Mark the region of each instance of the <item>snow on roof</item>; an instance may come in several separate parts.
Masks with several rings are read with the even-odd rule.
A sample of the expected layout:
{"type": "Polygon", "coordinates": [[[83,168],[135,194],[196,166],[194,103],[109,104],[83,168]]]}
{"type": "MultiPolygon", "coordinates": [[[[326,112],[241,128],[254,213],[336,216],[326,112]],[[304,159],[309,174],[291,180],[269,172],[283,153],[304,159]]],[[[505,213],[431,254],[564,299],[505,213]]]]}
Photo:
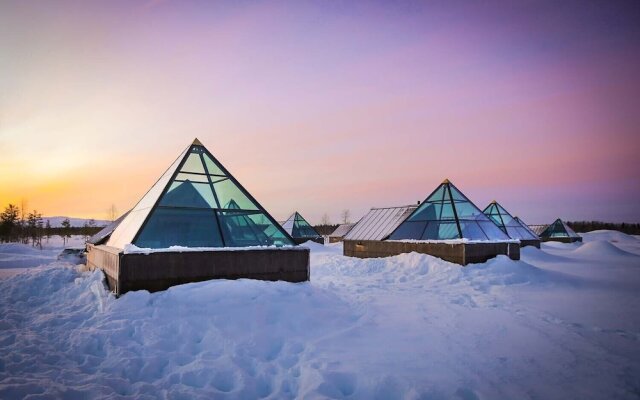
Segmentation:
{"type": "Polygon", "coordinates": [[[343,238],[347,240],[383,240],[397,228],[417,207],[417,205],[408,205],[406,206],[379,208],[373,208],[355,224],[352,228],[343,238]]]}

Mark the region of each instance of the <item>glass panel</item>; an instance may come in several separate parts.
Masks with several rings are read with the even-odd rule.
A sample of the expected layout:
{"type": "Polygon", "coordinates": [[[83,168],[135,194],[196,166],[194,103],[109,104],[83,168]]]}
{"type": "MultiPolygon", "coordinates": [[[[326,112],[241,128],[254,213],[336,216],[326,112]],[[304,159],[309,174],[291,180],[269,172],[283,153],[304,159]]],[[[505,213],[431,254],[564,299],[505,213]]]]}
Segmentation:
{"type": "MultiPolygon", "coordinates": [[[[435,221],[432,221],[427,223],[426,227],[422,233],[422,236],[416,236],[416,239],[419,238],[423,240],[440,240],[439,235],[439,222],[435,221]]],[[[420,235],[420,233],[417,234],[420,235]]]]}
{"type": "Polygon", "coordinates": [[[184,181],[189,180],[193,182],[200,182],[209,183],[208,179],[206,175],[199,175],[187,173],[178,173],[175,179],[184,181]]]}
{"type": "Polygon", "coordinates": [[[321,236],[311,226],[300,214],[296,213],[292,230],[292,237],[305,238],[316,238],[321,236]]]}
{"type": "Polygon", "coordinates": [[[301,237],[303,238],[308,237],[312,237],[314,238],[319,236],[313,228],[309,226],[294,226],[293,230],[291,231],[293,232],[292,236],[295,237],[301,237]]]}
{"type": "Polygon", "coordinates": [[[203,156],[207,170],[209,174],[218,175],[226,175],[216,163],[212,160],[208,154],[204,153],[203,152],[203,156]]]}
{"type": "Polygon", "coordinates": [[[218,212],[222,230],[226,245],[230,247],[238,247],[264,245],[265,246],[275,245],[279,246],[292,244],[262,213],[248,212],[239,211],[241,212],[218,212]]]}
{"type": "Polygon", "coordinates": [[[459,238],[459,233],[458,228],[456,223],[454,222],[441,223],[433,222],[432,224],[438,224],[438,236],[440,240],[444,240],[457,239],[459,238]]]}
{"type": "Polygon", "coordinates": [[[455,220],[455,218],[453,210],[451,203],[446,203],[442,206],[441,213],[441,218],[439,219],[448,220],[455,220]]]}
{"type": "Polygon", "coordinates": [[[158,207],[152,214],[134,244],[139,247],[148,248],[166,248],[172,246],[199,247],[219,247],[223,246],[213,210],[183,209],[174,209],[158,207]]]}
{"type": "Polygon", "coordinates": [[[412,239],[416,239],[420,238],[424,229],[426,225],[426,222],[419,222],[406,221],[398,227],[396,231],[392,233],[389,239],[393,240],[412,239]]]}
{"type": "Polygon", "coordinates": [[[188,157],[180,171],[182,172],[186,172],[205,173],[205,171],[199,154],[192,152],[188,157]]]}
{"type": "Polygon", "coordinates": [[[257,210],[257,206],[229,179],[227,179],[214,184],[214,188],[220,204],[220,208],[227,209],[234,209],[257,210]]]}
{"type": "Polygon", "coordinates": [[[509,237],[513,239],[521,239],[523,238],[521,234],[517,229],[510,227],[506,227],[506,232],[509,237]]]}
{"type": "Polygon", "coordinates": [[[459,219],[477,219],[478,216],[481,216],[482,219],[486,218],[483,213],[469,202],[460,202],[455,204],[457,215],[459,219]]]}
{"type": "Polygon", "coordinates": [[[495,215],[490,215],[490,219],[497,225],[500,226],[502,225],[502,221],[501,221],[499,216],[494,214],[495,215]]]}
{"type": "Polygon", "coordinates": [[[485,234],[489,240],[508,240],[509,238],[503,231],[490,221],[478,221],[477,223],[481,226],[485,234]]]}
{"type": "MultiPolygon", "coordinates": [[[[483,232],[477,222],[473,221],[460,221],[460,230],[461,228],[463,238],[474,240],[486,240],[487,236],[483,232]]],[[[486,221],[485,224],[489,224],[494,228],[499,231],[499,230],[492,222],[486,221]]]]}
{"type": "Polygon", "coordinates": [[[434,193],[425,200],[425,202],[442,201],[444,198],[445,190],[445,186],[441,185],[434,193]]]}
{"type": "Polygon", "coordinates": [[[267,218],[265,214],[261,213],[251,214],[250,217],[264,232],[271,240],[276,246],[287,245],[293,245],[294,243],[284,234],[280,228],[273,223],[267,218]]]}
{"type": "Polygon", "coordinates": [[[419,221],[434,220],[438,219],[439,212],[442,206],[441,204],[428,203],[424,202],[418,209],[407,221],[419,221]]]}
{"type": "Polygon", "coordinates": [[[454,186],[450,185],[451,193],[453,200],[458,201],[463,201],[468,202],[468,198],[467,200],[464,195],[458,190],[454,186]]]}
{"type": "Polygon", "coordinates": [[[160,205],[163,206],[182,207],[201,208],[211,208],[216,207],[212,191],[209,184],[197,183],[188,181],[184,182],[173,182],[170,187],[168,192],[161,198],[160,205]]]}

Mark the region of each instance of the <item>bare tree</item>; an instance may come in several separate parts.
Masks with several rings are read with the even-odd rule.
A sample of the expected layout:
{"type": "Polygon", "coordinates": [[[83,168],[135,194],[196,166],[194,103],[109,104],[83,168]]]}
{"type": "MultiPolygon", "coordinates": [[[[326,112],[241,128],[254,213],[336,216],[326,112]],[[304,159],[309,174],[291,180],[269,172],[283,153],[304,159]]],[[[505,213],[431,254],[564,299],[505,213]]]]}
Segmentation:
{"type": "Polygon", "coordinates": [[[65,218],[61,223],[62,229],[63,245],[66,245],[67,239],[67,238],[71,236],[70,232],[71,224],[69,218],[65,218]]]}
{"type": "Polygon", "coordinates": [[[331,225],[330,219],[328,214],[326,213],[324,213],[321,220],[321,225],[331,225]]]}
{"type": "Polygon", "coordinates": [[[118,216],[118,212],[116,207],[115,204],[111,204],[110,208],[107,211],[107,220],[111,221],[111,222],[115,221],[118,216]]]}
{"type": "Polygon", "coordinates": [[[20,236],[20,241],[28,245],[27,222],[26,223],[27,215],[28,200],[22,197],[21,202],[20,216],[19,227],[19,231],[18,235],[20,236]]]}
{"type": "Polygon", "coordinates": [[[344,209],[341,213],[341,217],[342,223],[349,223],[350,221],[350,210],[348,209],[344,209]]]}

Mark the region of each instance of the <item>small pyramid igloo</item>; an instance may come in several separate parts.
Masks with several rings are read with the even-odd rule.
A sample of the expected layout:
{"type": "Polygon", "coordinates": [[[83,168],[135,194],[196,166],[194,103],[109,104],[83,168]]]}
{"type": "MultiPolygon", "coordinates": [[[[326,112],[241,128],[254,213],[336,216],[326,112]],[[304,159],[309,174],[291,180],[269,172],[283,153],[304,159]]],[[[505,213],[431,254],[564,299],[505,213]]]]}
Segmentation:
{"type": "Polygon", "coordinates": [[[559,218],[550,225],[540,234],[540,238],[545,239],[560,239],[577,240],[582,238],[563,221],[559,218]]]}
{"type": "Polygon", "coordinates": [[[538,236],[531,232],[528,227],[524,226],[517,220],[498,203],[493,200],[482,212],[489,217],[496,225],[512,239],[527,240],[539,240],[538,236]]]}
{"type": "Polygon", "coordinates": [[[318,239],[322,237],[296,210],[282,225],[285,231],[295,239],[318,239]]]}
{"type": "Polygon", "coordinates": [[[121,222],[111,235],[106,245],[123,249],[128,243],[143,248],[165,248],[173,246],[194,247],[233,247],[294,245],[293,240],[267,212],[215,158],[196,138],[180,155],[121,222]]]}
{"type": "Polygon", "coordinates": [[[478,241],[510,241],[511,239],[501,230],[476,206],[447,179],[437,187],[415,211],[390,234],[389,240],[403,240],[430,241],[464,239],[478,241]]]}

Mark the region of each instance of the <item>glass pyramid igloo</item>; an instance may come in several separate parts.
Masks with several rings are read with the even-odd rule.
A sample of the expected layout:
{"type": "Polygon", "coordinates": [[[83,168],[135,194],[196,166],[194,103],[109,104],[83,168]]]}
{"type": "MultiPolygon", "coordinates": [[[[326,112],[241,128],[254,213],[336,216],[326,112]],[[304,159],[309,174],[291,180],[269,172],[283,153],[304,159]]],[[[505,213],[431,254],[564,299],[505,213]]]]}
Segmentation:
{"type": "Polygon", "coordinates": [[[541,233],[540,236],[542,238],[567,238],[576,239],[581,237],[568,226],[565,222],[558,218],[541,233]]]}
{"type": "Polygon", "coordinates": [[[443,240],[464,239],[480,241],[508,241],[512,240],[501,230],[477,207],[448,180],[445,180],[414,212],[389,235],[389,240],[443,240]]]}
{"type": "Polygon", "coordinates": [[[535,235],[526,227],[519,222],[498,203],[494,199],[482,212],[489,217],[496,225],[512,239],[527,240],[539,240],[539,238],[535,235]]]}
{"type": "Polygon", "coordinates": [[[294,245],[293,240],[265,210],[213,156],[196,138],[189,147],[185,149],[169,168],[134,207],[113,232],[107,243],[108,246],[123,248],[129,243],[142,248],[166,248],[172,246],[197,247],[229,247],[294,245]]]}
{"type": "Polygon", "coordinates": [[[283,229],[294,238],[308,239],[317,238],[321,238],[321,235],[299,214],[296,210],[282,225],[283,229]]]}

